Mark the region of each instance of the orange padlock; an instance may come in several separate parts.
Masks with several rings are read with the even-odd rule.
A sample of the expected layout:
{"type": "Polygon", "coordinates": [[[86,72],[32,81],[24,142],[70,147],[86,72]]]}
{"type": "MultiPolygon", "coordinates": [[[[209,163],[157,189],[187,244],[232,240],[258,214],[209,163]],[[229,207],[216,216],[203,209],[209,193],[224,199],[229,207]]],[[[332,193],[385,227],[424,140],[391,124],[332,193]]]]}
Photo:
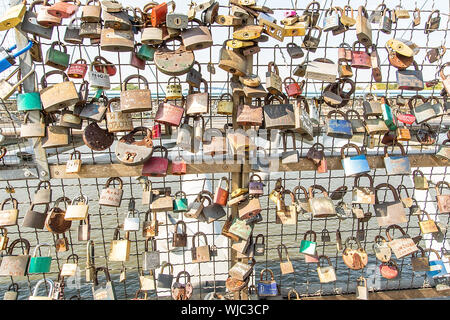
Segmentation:
{"type": "Polygon", "coordinates": [[[216,190],[214,196],[214,204],[216,204],[224,206],[227,204],[229,192],[228,190],[229,188],[229,182],[227,178],[226,177],[222,177],[220,181],[219,185],[216,190]],[[226,188],[222,188],[222,182],[225,181],[226,183],[226,188]]]}

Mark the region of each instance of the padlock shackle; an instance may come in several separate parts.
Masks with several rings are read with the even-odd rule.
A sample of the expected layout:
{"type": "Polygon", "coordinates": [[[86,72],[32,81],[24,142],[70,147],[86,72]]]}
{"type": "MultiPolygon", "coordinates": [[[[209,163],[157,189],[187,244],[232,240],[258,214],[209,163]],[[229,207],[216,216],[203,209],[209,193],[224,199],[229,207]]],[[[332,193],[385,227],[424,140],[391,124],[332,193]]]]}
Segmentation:
{"type": "Polygon", "coordinates": [[[344,151],[347,149],[352,148],[356,150],[357,151],[357,155],[361,155],[362,154],[361,151],[357,145],[352,143],[348,143],[343,146],[342,146],[340,151],[341,157],[343,160],[345,157],[344,151]]]}
{"type": "Polygon", "coordinates": [[[389,232],[390,232],[391,229],[399,229],[403,236],[405,236],[407,235],[403,228],[398,225],[394,224],[389,226],[388,226],[385,231],[388,241],[393,241],[393,237],[391,237],[389,232]]]}
{"type": "Polygon", "coordinates": [[[359,182],[360,178],[365,177],[369,179],[369,186],[373,188],[374,186],[374,180],[372,176],[371,177],[368,173],[365,173],[355,176],[354,182],[354,186],[358,187],[359,186],[359,182]]]}
{"type": "Polygon", "coordinates": [[[18,243],[23,243],[25,247],[24,254],[25,255],[29,255],[30,250],[31,246],[30,242],[27,239],[23,238],[18,238],[10,243],[10,244],[7,251],[7,255],[13,255],[13,251],[15,247],[18,243]]]}
{"type": "Polygon", "coordinates": [[[43,244],[38,243],[40,244],[37,244],[33,252],[32,258],[33,257],[37,257],[37,249],[38,251],[39,247],[48,246],[48,253],[47,257],[50,257],[51,255],[51,248],[50,244],[46,243],[41,243],[43,244]]]}
{"type": "Polygon", "coordinates": [[[378,184],[375,188],[375,203],[378,204],[379,204],[378,194],[377,193],[380,189],[384,187],[389,189],[392,193],[396,201],[400,201],[399,196],[395,187],[390,184],[386,183],[380,183],[382,184],[378,184]]]}
{"type": "MultiPolygon", "coordinates": [[[[110,184],[114,181],[117,181],[119,184],[119,189],[122,189],[123,187],[123,180],[119,177],[111,177],[106,181],[105,186],[105,188],[109,188],[110,184]]],[[[136,127],[135,129],[137,129],[136,127]]]]}
{"type": "Polygon", "coordinates": [[[39,288],[42,285],[40,284],[47,283],[49,286],[49,291],[47,297],[51,297],[53,296],[54,288],[54,283],[51,279],[45,278],[47,279],[40,279],[36,284],[34,288],[32,296],[35,297],[37,296],[39,288]]]}
{"type": "Polygon", "coordinates": [[[4,206],[7,202],[11,201],[12,203],[13,209],[18,209],[18,203],[17,199],[10,197],[5,199],[4,199],[1,204],[0,209],[0,210],[4,210],[4,206]]]}
{"type": "MultiPolygon", "coordinates": [[[[316,242],[317,238],[317,236],[316,232],[312,230],[309,230],[305,232],[303,240],[307,240],[307,237],[309,235],[313,236],[310,239],[313,239],[312,242],[316,242]]],[[[308,240],[308,242],[309,241],[311,240],[308,240]]]]}

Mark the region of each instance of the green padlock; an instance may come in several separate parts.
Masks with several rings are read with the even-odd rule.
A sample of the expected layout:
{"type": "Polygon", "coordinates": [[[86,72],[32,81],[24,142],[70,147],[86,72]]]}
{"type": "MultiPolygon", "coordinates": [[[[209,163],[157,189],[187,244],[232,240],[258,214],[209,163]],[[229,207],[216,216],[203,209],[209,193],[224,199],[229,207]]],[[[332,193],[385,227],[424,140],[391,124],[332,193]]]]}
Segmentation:
{"type": "Polygon", "coordinates": [[[17,105],[18,111],[19,111],[42,110],[42,106],[41,102],[40,93],[38,92],[28,92],[30,93],[26,93],[18,94],[17,99],[17,105]]]}
{"type": "Polygon", "coordinates": [[[51,246],[49,244],[43,243],[45,244],[38,244],[35,248],[33,254],[34,255],[30,258],[28,274],[36,273],[45,273],[50,272],[50,270],[52,258],[50,255],[51,246]],[[48,255],[46,256],[36,256],[38,248],[43,246],[48,246],[48,255]]]}
{"type": "Polygon", "coordinates": [[[188,201],[186,197],[186,193],[182,191],[179,191],[175,193],[175,198],[173,201],[173,212],[186,212],[188,208],[188,201]],[[177,196],[180,195],[180,197],[177,196]]]}
{"type": "Polygon", "coordinates": [[[154,59],[154,54],[156,50],[154,47],[149,46],[145,44],[141,44],[141,45],[136,55],[139,59],[146,61],[153,61],[154,59]]]}
{"type": "Polygon", "coordinates": [[[68,67],[70,59],[70,55],[68,54],[67,53],[67,49],[65,45],[61,42],[60,41],[56,41],[51,44],[51,47],[47,50],[45,64],[60,70],[65,71],[68,67]],[[63,51],[57,50],[55,48],[56,44],[57,45],[64,50],[63,51]]]}
{"type": "Polygon", "coordinates": [[[391,107],[385,102],[387,101],[383,101],[382,108],[382,116],[384,121],[386,125],[389,129],[391,131],[395,131],[397,128],[397,126],[396,126],[393,114],[391,107]]]}

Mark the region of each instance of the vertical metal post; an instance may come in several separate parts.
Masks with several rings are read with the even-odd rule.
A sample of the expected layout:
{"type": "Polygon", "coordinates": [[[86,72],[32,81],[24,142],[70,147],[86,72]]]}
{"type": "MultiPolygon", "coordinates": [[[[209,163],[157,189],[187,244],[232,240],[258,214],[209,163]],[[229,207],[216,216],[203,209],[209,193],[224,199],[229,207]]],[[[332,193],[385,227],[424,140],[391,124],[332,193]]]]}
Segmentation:
{"type": "MultiPolygon", "coordinates": [[[[47,159],[46,150],[42,146],[42,138],[31,138],[30,141],[34,150],[34,158],[36,165],[37,173],[39,180],[50,180],[50,173],[47,159]]],[[[19,64],[22,76],[26,74],[33,68],[33,60],[32,62],[30,50],[19,57],[19,64]]],[[[21,25],[18,25],[15,29],[15,37],[18,51],[28,45],[28,38],[25,33],[21,29],[21,25]]],[[[31,76],[24,81],[23,86],[24,92],[33,92],[37,88],[36,81],[36,76],[31,76]]],[[[32,123],[36,123],[40,122],[41,113],[38,109],[33,111],[29,111],[29,121],[32,123]]],[[[21,0],[10,0],[10,7],[21,3],[21,0]]]]}

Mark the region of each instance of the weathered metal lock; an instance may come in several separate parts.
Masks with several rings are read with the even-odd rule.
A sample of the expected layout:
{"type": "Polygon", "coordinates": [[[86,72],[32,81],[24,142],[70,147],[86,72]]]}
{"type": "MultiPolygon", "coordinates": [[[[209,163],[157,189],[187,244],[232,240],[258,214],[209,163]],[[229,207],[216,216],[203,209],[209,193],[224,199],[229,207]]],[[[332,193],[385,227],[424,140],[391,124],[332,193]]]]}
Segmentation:
{"type": "Polygon", "coordinates": [[[284,37],[304,36],[306,34],[306,30],[308,27],[306,24],[306,22],[297,22],[291,25],[286,25],[284,28],[284,37]]]}
{"type": "Polygon", "coordinates": [[[81,4],[79,0],[64,0],[57,2],[48,8],[48,14],[61,18],[68,18],[74,15],[78,10],[81,4]],[[73,4],[71,3],[69,2],[73,2],[73,4]]]}
{"type": "Polygon", "coordinates": [[[71,63],[68,69],[67,74],[69,78],[73,78],[82,79],[86,75],[88,68],[86,60],[82,58],[80,58],[71,63]]]}
{"type": "Polygon", "coordinates": [[[105,267],[100,267],[96,268],[94,267],[92,279],[93,284],[92,287],[92,295],[94,300],[117,300],[116,296],[114,283],[111,279],[108,269],[105,267]],[[105,274],[106,278],[104,282],[100,283],[98,279],[98,272],[102,270],[105,274]]]}
{"type": "Polygon", "coordinates": [[[172,162],[172,175],[183,175],[187,173],[187,166],[186,162],[181,156],[177,156],[172,162]]]}
{"type": "Polygon", "coordinates": [[[168,79],[168,80],[166,88],[166,99],[171,100],[178,99],[182,99],[182,88],[180,79],[177,77],[172,77],[168,79]]]}
{"type": "Polygon", "coordinates": [[[242,25],[242,23],[243,19],[239,17],[232,15],[218,15],[215,20],[215,22],[221,25],[228,26],[237,26],[242,25]]]}
{"type": "Polygon", "coordinates": [[[407,174],[411,174],[410,162],[408,157],[405,152],[404,147],[400,143],[394,142],[391,146],[398,146],[401,151],[401,156],[388,156],[388,146],[384,146],[384,152],[385,156],[384,158],[384,162],[386,169],[387,174],[390,175],[407,174]]]}
{"type": "Polygon", "coordinates": [[[110,12],[103,10],[102,12],[103,28],[107,29],[110,28],[120,31],[126,31],[130,30],[131,32],[131,22],[129,17],[126,11],[110,12]]]}
{"type": "Polygon", "coordinates": [[[85,220],[80,220],[80,222],[78,228],[78,241],[86,241],[90,240],[91,225],[90,223],[89,214],[85,220]]]}
{"type": "Polygon", "coordinates": [[[238,53],[233,51],[226,48],[226,44],[227,40],[225,40],[219,53],[219,67],[227,72],[237,76],[242,76],[246,75],[246,60],[244,56],[238,53]]]}
{"type": "Polygon", "coordinates": [[[79,35],[81,38],[98,39],[101,37],[101,32],[102,28],[100,22],[82,22],[80,26],[79,35]]]}
{"type": "Polygon", "coordinates": [[[160,289],[171,289],[173,280],[173,265],[167,262],[161,266],[160,272],[158,276],[157,283],[157,287],[160,289]],[[165,274],[164,271],[165,267],[169,266],[169,274],[165,274]]]}
{"type": "Polygon", "coordinates": [[[65,108],[74,104],[79,101],[79,96],[74,84],[67,76],[64,72],[57,70],[46,72],[41,79],[41,89],[40,93],[42,104],[44,111],[48,112],[52,112],[61,109],[65,108]],[[54,74],[60,74],[63,78],[63,82],[56,83],[50,86],[47,86],[47,78],[54,74]]]}
{"type": "Polygon", "coordinates": [[[289,97],[294,97],[294,98],[300,95],[301,95],[304,86],[306,82],[304,79],[300,84],[297,82],[291,77],[286,77],[283,82],[286,92],[289,97]],[[290,80],[290,83],[287,83],[287,80],[290,80]]]}
{"type": "Polygon", "coordinates": [[[406,90],[415,90],[419,91],[424,89],[424,87],[422,71],[419,70],[417,64],[414,60],[413,63],[415,70],[396,70],[396,76],[399,89],[406,90]]]}
{"type": "Polygon", "coordinates": [[[45,0],[42,4],[36,18],[37,19],[37,23],[44,27],[49,27],[51,28],[55,26],[61,25],[61,22],[62,18],[54,15],[49,14],[48,9],[49,11],[50,5],[45,0]]]}
{"type": "Polygon", "coordinates": [[[448,162],[450,159],[450,139],[448,139],[443,141],[441,146],[435,156],[442,160],[448,162]]]}
{"type": "Polygon", "coordinates": [[[416,138],[419,143],[423,145],[431,145],[435,144],[437,137],[437,136],[436,132],[432,130],[431,126],[427,123],[422,123],[420,128],[419,129],[416,133],[416,138]]]}
{"type": "Polygon", "coordinates": [[[302,15],[299,19],[302,21],[306,22],[309,27],[313,27],[317,26],[318,21],[320,14],[320,4],[316,1],[311,1],[306,7],[302,15]]]}
{"type": "Polygon", "coordinates": [[[181,32],[181,37],[186,50],[194,51],[195,50],[200,50],[211,47],[213,43],[212,37],[208,27],[202,25],[201,21],[197,19],[192,20],[199,24],[199,27],[189,28],[181,32]]]}
{"type": "Polygon", "coordinates": [[[25,16],[26,7],[25,3],[20,3],[9,7],[2,15],[0,19],[0,31],[4,31],[13,28],[23,21],[24,14],[25,16]]]}
{"type": "Polygon", "coordinates": [[[322,33],[322,29],[319,27],[315,26],[309,28],[308,33],[304,36],[303,41],[301,47],[305,49],[310,52],[316,52],[317,49],[320,42],[320,38],[322,33]],[[312,30],[319,30],[319,33],[317,37],[311,36],[312,30]]]}
{"type": "Polygon", "coordinates": [[[142,175],[145,176],[163,177],[167,175],[168,166],[169,162],[168,157],[168,151],[165,147],[161,146],[154,146],[153,151],[151,156],[144,164],[142,170],[142,175]],[[154,156],[155,150],[160,150],[161,154],[161,157],[154,156]]]}
{"type": "Polygon", "coordinates": [[[392,21],[391,10],[390,10],[387,8],[385,8],[380,19],[379,25],[380,31],[386,34],[390,34],[392,29],[392,21]]]}
{"type": "Polygon", "coordinates": [[[261,34],[263,30],[263,27],[259,25],[246,25],[235,29],[237,30],[233,32],[233,39],[245,41],[255,40],[255,41],[261,37],[261,34]]]}
{"type": "Polygon", "coordinates": [[[232,115],[233,111],[233,98],[231,94],[229,93],[225,93],[221,95],[219,101],[217,105],[217,113],[223,115],[232,115]],[[228,100],[225,100],[225,98],[228,98],[228,100]]]}
{"type": "Polygon", "coordinates": [[[208,195],[201,192],[202,193],[199,193],[196,199],[190,205],[189,203],[188,209],[184,214],[185,217],[190,218],[198,219],[202,214],[203,216],[203,210],[205,206],[205,200],[208,201],[208,205],[211,205],[212,201],[211,197],[208,195]]]}
{"type": "Polygon", "coordinates": [[[201,20],[204,24],[209,25],[213,24],[218,14],[219,7],[219,3],[220,2],[216,1],[212,3],[212,4],[209,8],[201,12],[201,20]]]}
{"type": "Polygon", "coordinates": [[[139,231],[140,229],[140,224],[139,211],[135,210],[136,209],[133,209],[129,210],[126,217],[125,216],[123,227],[124,231],[139,231]],[[135,213],[137,213],[137,217],[136,218],[135,213]],[[131,214],[131,218],[130,216],[131,214]]]}
{"type": "Polygon", "coordinates": [[[338,66],[332,60],[325,58],[317,58],[312,61],[308,62],[306,68],[305,78],[315,80],[329,82],[335,82],[338,72],[338,66]]]}
{"type": "MultiPolygon", "coordinates": [[[[37,15],[34,9],[37,4],[42,4],[45,2],[42,0],[37,1],[33,1],[30,6],[28,11],[26,11],[22,21],[21,27],[22,31],[51,41],[52,36],[53,26],[51,25],[44,26],[37,22],[37,15]]],[[[53,19],[58,26],[62,20],[60,18],[54,17],[49,15],[50,19],[53,19]]],[[[49,7],[44,6],[44,10],[49,7]]]]}
{"type": "Polygon", "coordinates": [[[310,109],[308,104],[306,98],[302,97],[303,96],[298,96],[296,102],[294,106],[294,113],[295,125],[293,131],[299,134],[301,139],[305,139],[309,141],[313,140],[313,127],[311,122],[310,113],[310,109]]]}
{"type": "Polygon", "coordinates": [[[284,40],[285,34],[285,28],[280,26],[274,22],[277,20],[271,16],[265,13],[261,12],[260,12],[258,16],[258,21],[259,25],[263,27],[263,29],[264,33],[277,40],[282,42],[284,40]]]}
{"type": "Polygon", "coordinates": [[[80,29],[81,31],[79,24],[75,24],[75,22],[81,20],[78,18],[73,18],[67,27],[64,36],[64,41],[68,43],[75,44],[81,44],[83,43],[83,39],[80,35],[80,29]]]}
{"type": "Polygon", "coordinates": [[[28,111],[25,115],[23,122],[20,129],[20,137],[26,138],[41,137],[45,137],[46,129],[43,117],[40,117],[40,119],[38,123],[28,123],[29,114],[28,111]]]}
{"type": "Polygon", "coordinates": [[[440,11],[438,10],[433,10],[430,14],[426,23],[424,33],[427,34],[431,33],[431,32],[435,31],[439,28],[440,24],[441,17],[440,16],[440,11]],[[433,15],[436,15],[434,18],[433,15]]]}
{"type": "Polygon", "coordinates": [[[358,41],[361,43],[367,48],[372,46],[372,30],[368,20],[368,15],[365,7],[363,6],[359,6],[358,11],[358,16],[356,20],[356,33],[358,41]]]}
{"type": "Polygon", "coordinates": [[[157,45],[163,42],[163,31],[161,28],[153,27],[147,27],[148,22],[144,24],[144,28],[142,32],[141,38],[141,42],[144,44],[149,45],[157,45]]]}
{"type": "Polygon", "coordinates": [[[203,130],[204,126],[198,125],[200,117],[204,125],[204,119],[200,116],[196,117],[192,117],[186,114],[183,124],[179,128],[177,138],[177,146],[181,148],[186,151],[195,153],[198,152],[200,146],[201,140],[195,138],[194,127],[200,134],[203,130]],[[194,122],[194,126],[189,125],[189,119],[192,118],[194,122]]]}
{"type": "Polygon", "coordinates": [[[37,205],[42,204],[48,204],[53,201],[52,200],[52,194],[51,185],[49,181],[40,181],[34,194],[33,203],[33,204],[37,205]],[[40,187],[44,184],[47,186],[43,188],[40,187]]]}
{"type": "Polygon", "coordinates": [[[386,103],[388,102],[386,98],[382,97],[381,99],[382,103],[382,116],[385,123],[389,130],[394,131],[398,128],[397,127],[392,110],[392,108],[386,103]]]}
{"type": "Polygon", "coordinates": [[[222,206],[218,204],[214,203],[203,208],[203,217],[199,217],[199,221],[203,222],[203,220],[208,223],[211,223],[227,215],[226,214],[226,213],[222,206]]]}
{"type": "Polygon", "coordinates": [[[4,295],[3,301],[4,300],[17,300],[18,298],[18,293],[19,287],[17,283],[12,283],[8,288],[4,295]]]}
{"type": "Polygon", "coordinates": [[[140,43],[139,43],[136,45],[140,47],[136,53],[136,56],[140,59],[146,61],[152,61],[154,60],[154,56],[156,49],[155,47],[152,47],[148,45],[140,43]]]}
{"type": "Polygon", "coordinates": [[[338,61],[344,61],[351,62],[352,60],[352,47],[348,44],[344,42],[343,42],[339,45],[338,52],[338,61]]]}
{"type": "Polygon", "coordinates": [[[82,9],[81,15],[81,19],[82,21],[91,22],[100,22],[101,20],[101,13],[102,9],[100,5],[100,1],[98,0],[88,0],[86,4],[82,6],[81,11],[82,9]],[[96,2],[99,5],[95,5],[96,2]],[[90,4],[93,3],[92,5],[90,4]]]}
{"type": "Polygon", "coordinates": [[[356,24],[356,20],[354,18],[354,11],[352,7],[348,5],[346,5],[342,8],[340,7],[336,7],[339,9],[341,13],[340,22],[346,27],[350,27],[355,25],[356,24]],[[349,10],[351,15],[349,16],[348,17],[347,13],[349,10]]]}
{"type": "MultiPolygon", "coordinates": [[[[179,127],[182,117],[184,113],[184,108],[185,100],[182,96],[182,104],[180,105],[173,104],[168,102],[167,98],[161,103],[160,103],[157,111],[155,117],[155,121],[167,125],[179,127]]],[[[153,138],[157,138],[155,135],[153,138]]]]}
{"type": "Polygon", "coordinates": [[[320,283],[328,283],[337,281],[335,269],[334,268],[329,257],[325,255],[321,255],[317,257],[317,272],[319,279],[320,283]],[[326,259],[328,263],[328,266],[321,266],[320,261],[322,259],[326,259]]]}
{"type": "Polygon", "coordinates": [[[192,256],[192,262],[195,263],[207,262],[211,260],[210,257],[210,247],[208,243],[206,235],[202,232],[198,232],[193,235],[192,240],[192,246],[191,250],[192,256]],[[198,235],[198,242],[200,245],[200,236],[203,236],[204,241],[205,245],[196,247],[195,243],[195,239],[198,235]]]}
{"type": "Polygon", "coordinates": [[[107,66],[102,65],[102,70],[101,72],[94,70],[94,66],[95,62],[90,64],[90,70],[88,73],[89,83],[91,88],[97,89],[108,90],[111,88],[110,82],[110,78],[107,72],[106,67],[107,66]]]}
{"type": "Polygon", "coordinates": [[[186,193],[182,191],[178,191],[175,193],[175,197],[173,200],[173,212],[183,212],[187,211],[188,207],[188,201],[186,195],[186,193]],[[179,194],[180,196],[180,197],[178,196],[179,194]]]}
{"type": "Polygon", "coordinates": [[[206,80],[202,79],[200,82],[204,84],[205,90],[204,92],[193,92],[190,86],[190,91],[187,97],[186,104],[186,115],[197,115],[202,114],[209,113],[209,100],[208,85],[206,80]]]}
{"type": "Polygon", "coordinates": [[[326,191],[322,186],[318,185],[314,185],[309,188],[308,192],[309,194],[309,199],[308,199],[312,214],[314,218],[321,218],[335,216],[336,214],[336,209],[331,199],[326,191]],[[315,197],[313,193],[313,189],[317,189],[323,192],[322,193],[323,197],[315,197]]]}
{"type": "Polygon", "coordinates": [[[19,213],[18,206],[18,201],[14,198],[7,198],[1,203],[0,210],[0,226],[4,227],[16,225],[19,213]],[[5,204],[10,201],[11,201],[12,205],[12,209],[6,209],[4,208],[5,204]]]}
{"type": "Polygon", "coordinates": [[[289,190],[284,190],[278,195],[278,199],[276,213],[276,224],[280,224],[293,225],[297,224],[298,215],[297,208],[295,204],[295,197],[294,193],[289,190]],[[285,194],[290,194],[291,201],[288,206],[285,202],[285,194]]]}
{"type": "Polygon", "coordinates": [[[298,163],[299,159],[299,155],[297,150],[296,147],[295,138],[295,134],[294,132],[290,130],[286,130],[282,135],[283,141],[283,151],[281,155],[281,162],[284,164],[294,163],[298,163]],[[292,139],[292,151],[287,151],[287,136],[290,135],[292,139]]]}
{"type": "Polygon", "coordinates": [[[9,237],[7,236],[8,232],[6,228],[4,227],[0,227],[1,234],[0,235],[0,250],[7,250],[8,246],[9,237]]]}
{"type": "Polygon", "coordinates": [[[349,78],[353,77],[353,72],[351,68],[351,66],[347,60],[341,60],[339,61],[338,62],[338,69],[339,77],[342,78],[349,78]]]}
{"type": "Polygon", "coordinates": [[[311,230],[309,230],[305,232],[304,237],[301,241],[300,245],[299,252],[304,254],[305,256],[309,256],[313,257],[316,256],[317,238],[317,236],[315,232],[311,230]],[[310,235],[310,240],[307,240],[308,235],[310,235]]]}
{"type": "Polygon", "coordinates": [[[433,63],[437,61],[442,58],[446,51],[446,47],[442,45],[440,47],[429,49],[431,50],[427,51],[426,56],[429,62],[432,63],[433,63]]]}
{"type": "Polygon", "coordinates": [[[447,187],[447,189],[450,189],[450,185],[448,182],[444,181],[438,181],[435,186],[436,194],[436,198],[438,210],[439,213],[450,213],[450,194],[445,194],[445,195],[441,193],[442,189],[440,191],[439,188],[440,187],[447,187]]]}
{"type": "Polygon", "coordinates": [[[450,76],[448,76],[444,74],[444,69],[449,66],[450,66],[450,62],[447,62],[443,64],[442,65],[438,71],[441,78],[442,83],[447,94],[447,95],[450,94],[450,76]]]}
{"type": "Polygon", "coordinates": [[[108,132],[116,132],[131,131],[134,129],[132,121],[132,114],[112,109],[112,105],[115,101],[120,103],[120,98],[116,97],[109,100],[107,107],[108,111],[106,114],[106,119],[108,132]]]}
{"type": "Polygon", "coordinates": [[[33,41],[28,41],[28,44],[22,49],[14,53],[11,52],[16,49],[18,45],[14,45],[7,49],[4,49],[4,48],[0,46],[0,73],[4,71],[15,64],[16,62],[15,58],[23,54],[29,50],[30,50],[33,45],[33,41]]]}
{"type": "Polygon", "coordinates": [[[180,13],[175,13],[175,2],[173,2],[172,9],[172,11],[167,13],[166,16],[166,25],[168,28],[177,29],[186,29],[188,26],[188,15],[180,13]]]}
{"type": "Polygon", "coordinates": [[[358,43],[362,44],[360,43],[362,42],[356,41],[353,43],[352,54],[352,66],[353,68],[364,69],[370,69],[372,66],[371,62],[371,58],[368,52],[368,48],[366,46],[365,51],[357,51],[356,48],[356,44],[358,43]]]}
{"type": "Polygon", "coordinates": [[[264,192],[263,193],[264,184],[260,176],[256,174],[252,174],[250,177],[249,185],[248,190],[249,188],[249,195],[258,196],[263,194],[264,192]],[[254,180],[254,177],[258,178],[256,179],[258,180],[254,180]]]}
{"type": "Polygon", "coordinates": [[[300,46],[292,42],[290,43],[288,43],[286,47],[288,53],[291,58],[292,59],[296,59],[300,58],[304,56],[304,53],[300,46]]]}
{"type": "Polygon", "coordinates": [[[172,4],[172,11],[174,11],[175,7],[175,2],[173,1],[167,2],[169,3],[164,2],[160,4],[156,4],[152,2],[143,7],[143,12],[146,13],[151,9],[150,20],[151,24],[153,27],[157,27],[161,25],[165,22],[166,22],[166,17],[168,10],[168,6],[172,4]]]}
{"type": "Polygon", "coordinates": [[[201,65],[196,60],[193,64],[198,66],[198,71],[193,68],[190,69],[186,76],[186,82],[192,87],[198,88],[200,87],[202,82],[201,65]]]}
{"type": "Polygon", "coordinates": [[[142,265],[143,270],[148,271],[153,270],[159,267],[160,267],[160,253],[156,248],[156,240],[154,239],[147,238],[145,241],[145,247],[143,257],[143,267],[142,265]],[[149,241],[151,241],[151,251],[149,251],[149,241]]]}
{"type": "Polygon", "coordinates": [[[340,25],[340,21],[338,13],[338,9],[335,7],[331,8],[329,8],[325,13],[325,17],[322,30],[325,32],[330,31],[337,29],[340,25]]]}
{"type": "MultiPolygon", "coordinates": [[[[158,70],[165,74],[173,76],[177,76],[188,73],[191,68],[195,60],[193,51],[188,51],[182,44],[178,49],[172,50],[168,49],[167,42],[157,49],[154,56],[154,61],[156,66],[158,70]]],[[[172,40],[180,41],[177,37],[172,40]]]]}
{"type": "Polygon", "coordinates": [[[46,136],[42,141],[42,147],[45,148],[61,147],[69,144],[69,131],[67,127],[59,126],[56,125],[52,126],[47,126],[46,129],[46,136]]]}
{"type": "Polygon", "coordinates": [[[141,164],[147,161],[152,155],[154,148],[152,138],[152,134],[151,130],[145,127],[136,127],[129,133],[121,138],[118,142],[115,151],[118,160],[123,163],[129,165],[136,165],[141,164]],[[134,137],[138,132],[142,132],[144,134],[144,138],[140,141],[136,141],[134,137]]]}
{"type": "Polygon", "coordinates": [[[350,139],[353,135],[351,123],[348,119],[347,115],[341,111],[337,110],[333,110],[328,113],[327,118],[328,118],[326,131],[328,136],[338,138],[346,139],[350,139]],[[344,120],[338,119],[331,119],[331,115],[334,113],[338,114],[344,117],[344,120]]]}
{"type": "Polygon", "coordinates": [[[420,95],[414,95],[409,99],[408,104],[409,107],[416,119],[416,122],[419,124],[426,122],[430,120],[444,115],[444,110],[442,106],[437,99],[432,96],[427,99],[420,95]],[[417,106],[417,100],[421,99],[423,103],[417,106]],[[438,102],[436,104],[432,104],[431,102],[433,99],[438,102]]]}
{"type": "Polygon", "coordinates": [[[144,76],[135,74],[127,77],[124,81],[122,86],[122,90],[120,94],[120,105],[121,111],[126,112],[141,112],[148,111],[152,110],[152,104],[151,93],[149,89],[149,85],[147,80],[144,76]],[[129,81],[135,78],[143,82],[145,86],[145,89],[139,89],[127,90],[129,81]]]}
{"type": "Polygon", "coordinates": [[[129,239],[129,232],[125,232],[125,239],[121,238],[119,230],[121,228],[117,227],[114,232],[113,239],[111,243],[110,248],[108,259],[110,261],[115,261],[124,262],[129,260],[130,247],[131,243],[129,239]]]}
{"type": "Polygon", "coordinates": [[[269,95],[266,97],[265,104],[263,108],[265,125],[267,129],[291,129],[295,127],[295,118],[293,105],[289,103],[288,97],[283,94],[279,95],[269,95]],[[279,104],[274,104],[274,99],[278,100],[279,104]]]}
{"type": "Polygon", "coordinates": [[[130,30],[118,30],[111,28],[102,28],[100,39],[100,46],[101,50],[113,52],[129,52],[134,50],[134,33],[130,30]]]}
{"type": "Polygon", "coordinates": [[[109,206],[116,207],[120,207],[121,202],[123,193],[123,180],[118,177],[110,177],[106,182],[105,186],[102,190],[101,193],[99,200],[99,205],[109,206]],[[116,188],[110,187],[110,183],[114,181],[118,181],[120,187],[116,188]]]}
{"type": "Polygon", "coordinates": [[[187,241],[186,224],[183,220],[178,220],[174,227],[174,230],[172,242],[173,247],[186,247],[187,245],[187,241]],[[178,233],[178,226],[181,225],[181,233],[178,233]]]}
{"type": "Polygon", "coordinates": [[[364,173],[370,172],[369,164],[365,155],[360,153],[361,152],[357,145],[349,143],[341,147],[341,159],[342,165],[344,169],[345,176],[355,176],[364,173]],[[356,156],[349,157],[345,157],[344,152],[346,148],[354,148],[357,152],[356,156]]]}
{"type": "Polygon", "coordinates": [[[223,206],[226,206],[228,198],[229,193],[228,188],[229,190],[229,183],[227,178],[226,177],[222,177],[218,186],[214,194],[213,203],[216,204],[223,206]],[[224,189],[222,186],[222,182],[226,182],[226,186],[224,189]]]}

